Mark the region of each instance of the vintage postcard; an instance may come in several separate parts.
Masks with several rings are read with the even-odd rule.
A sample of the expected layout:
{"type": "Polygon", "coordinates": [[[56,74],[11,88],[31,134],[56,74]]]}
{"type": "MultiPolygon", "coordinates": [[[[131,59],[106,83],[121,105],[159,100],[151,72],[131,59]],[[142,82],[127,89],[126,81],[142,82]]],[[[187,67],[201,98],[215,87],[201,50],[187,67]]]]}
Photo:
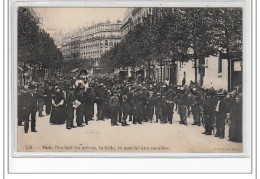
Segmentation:
{"type": "Polygon", "coordinates": [[[249,131],[243,131],[242,105],[243,95],[243,8],[235,7],[204,8],[176,7],[130,7],[126,8],[98,7],[89,8],[55,7],[28,7],[18,6],[17,11],[17,93],[16,140],[17,152],[45,152],[124,153],[243,153],[243,133],[249,131]]]}

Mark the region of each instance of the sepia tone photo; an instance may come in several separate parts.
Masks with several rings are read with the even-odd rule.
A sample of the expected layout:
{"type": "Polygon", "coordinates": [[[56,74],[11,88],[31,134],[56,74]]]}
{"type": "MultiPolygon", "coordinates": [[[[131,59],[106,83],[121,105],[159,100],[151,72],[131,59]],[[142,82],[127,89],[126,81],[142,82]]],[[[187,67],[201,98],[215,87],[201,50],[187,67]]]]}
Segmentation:
{"type": "Polygon", "coordinates": [[[118,8],[84,8],[18,7],[17,12],[17,92],[17,120],[15,124],[17,128],[17,152],[60,152],[107,153],[243,153],[243,148],[242,92],[243,86],[242,80],[243,34],[243,8],[228,8],[140,7],[118,8]]]}

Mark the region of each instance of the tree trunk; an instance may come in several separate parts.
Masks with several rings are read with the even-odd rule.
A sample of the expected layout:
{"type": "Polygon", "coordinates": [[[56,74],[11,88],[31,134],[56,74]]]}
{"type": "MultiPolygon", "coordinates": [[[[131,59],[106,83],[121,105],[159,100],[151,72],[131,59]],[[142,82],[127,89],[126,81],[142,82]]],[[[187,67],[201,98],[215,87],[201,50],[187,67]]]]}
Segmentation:
{"type": "Polygon", "coordinates": [[[195,83],[197,83],[197,59],[194,59],[194,63],[195,73],[195,83]]]}
{"type": "Polygon", "coordinates": [[[173,57],[172,61],[173,65],[172,66],[172,70],[171,67],[169,68],[171,69],[170,72],[170,84],[176,85],[176,78],[177,80],[176,73],[177,75],[176,70],[176,63],[175,65],[176,61],[174,57],[173,57]]]}
{"type": "Polygon", "coordinates": [[[148,59],[148,79],[150,79],[150,71],[151,67],[150,64],[151,66],[150,61],[151,61],[149,57],[148,59]]]}
{"type": "Polygon", "coordinates": [[[160,62],[160,66],[161,72],[160,70],[161,76],[161,82],[163,82],[162,77],[162,58],[160,62]]]}
{"type": "Polygon", "coordinates": [[[26,82],[25,79],[25,73],[24,75],[25,71],[26,62],[24,62],[23,67],[24,65],[24,70],[22,75],[24,86],[26,82]]]}
{"type": "Polygon", "coordinates": [[[231,91],[232,89],[231,77],[232,71],[231,67],[232,67],[231,63],[229,48],[227,48],[227,54],[228,68],[228,91],[231,91]]]}
{"type": "Polygon", "coordinates": [[[194,52],[194,70],[195,68],[194,72],[195,71],[194,77],[195,75],[195,83],[197,83],[198,82],[197,77],[197,75],[198,71],[197,73],[198,68],[197,61],[197,54],[195,50],[194,52]]]}

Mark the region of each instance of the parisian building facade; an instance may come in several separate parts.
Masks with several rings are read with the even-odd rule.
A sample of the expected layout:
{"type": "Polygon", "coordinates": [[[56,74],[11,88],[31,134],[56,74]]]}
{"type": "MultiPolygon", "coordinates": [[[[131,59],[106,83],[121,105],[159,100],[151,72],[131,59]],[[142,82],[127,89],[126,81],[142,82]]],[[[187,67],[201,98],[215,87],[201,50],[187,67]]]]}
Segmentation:
{"type": "Polygon", "coordinates": [[[98,67],[99,63],[99,58],[100,60],[101,55],[108,51],[117,44],[121,41],[121,34],[120,30],[121,26],[122,25],[120,21],[115,22],[117,23],[112,23],[108,21],[106,23],[102,23],[96,24],[90,27],[85,28],[81,33],[80,48],[80,57],[84,59],[90,60],[92,66],[97,67],[98,67]]]}
{"type": "Polygon", "coordinates": [[[113,22],[108,21],[105,23],[100,23],[87,27],[76,30],[62,40],[61,49],[62,55],[63,53],[64,60],[71,60],[79,58],[88,60],[91,65],[95,68],[98,69],[99,64],[99,60],[102,54],[108,51],[117,44],[121,41],[121,33],[120,29],[122,25],[121,21],[117,20],[119,21],[113,22]]]}
{"type": "Polygon", "coordinates": [[[123,37],[130,31],[134,28],[135,25],[141,22],[142,22],[143,17],[145,17],[149,14],[153,14],[155,10],[153,9],[155,8],[150,8],[146,7],[144,8],[136,7],[134,8],[128,8],[124,14],[124,18],[122,22],[121,30],[122,36],[123,37]]]}

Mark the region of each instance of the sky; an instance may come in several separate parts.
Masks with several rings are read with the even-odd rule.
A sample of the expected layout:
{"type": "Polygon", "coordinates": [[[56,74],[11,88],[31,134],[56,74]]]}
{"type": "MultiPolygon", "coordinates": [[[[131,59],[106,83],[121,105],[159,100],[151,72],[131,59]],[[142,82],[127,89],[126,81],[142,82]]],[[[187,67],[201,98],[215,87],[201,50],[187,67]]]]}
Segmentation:
{"type": "Polygon", "coordinates": [[[105,22],[108,20],[113,21],[111,22],[118,20],[118,19],[122,21],[124,16],[124,12],[125,12],[127,8],[33,8],[37,15],[38,16],[42,18],[43,23],[42,27],[52,36],[54,34],[64,34],[68,32],[70,32],[78,28],[86,26],[89,26],[93,24],[101,22],[105,22]]]}

